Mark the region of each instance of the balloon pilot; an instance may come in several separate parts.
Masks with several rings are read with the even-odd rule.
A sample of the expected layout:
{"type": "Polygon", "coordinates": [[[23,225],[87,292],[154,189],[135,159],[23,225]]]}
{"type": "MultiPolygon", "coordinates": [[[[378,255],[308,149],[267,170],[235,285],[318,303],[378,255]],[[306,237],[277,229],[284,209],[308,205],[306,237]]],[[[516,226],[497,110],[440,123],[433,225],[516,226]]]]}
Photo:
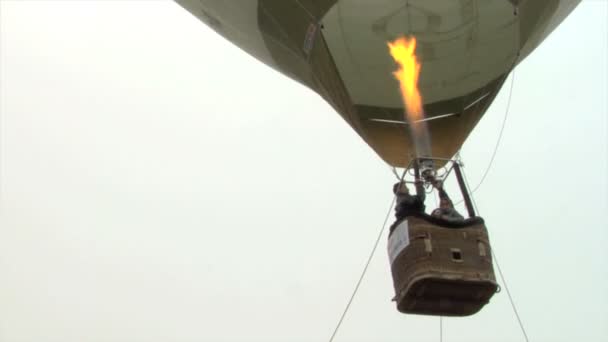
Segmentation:
{"type": "Polygon", "coordinates": [[[424,202],[425,198],[425,193],[423,192],[420,194],[411,195],[405,181],[401,181],[393,185],[393,192],[396,198],[395,209],[395,216],[398,221],[412,215],[421,214],[425,213],[425,206],[424,202]]]}
{"type": "Polygon", "coordinates": [[[439,207],[434,210],[431,214],[431,216],[445,221],[452,222],[464,221],[464,217],[455,209],[453,203],[446,192],[443,187],[443,182],[437,181],[432,185],[437,189],[440,201],[439,207]]]}

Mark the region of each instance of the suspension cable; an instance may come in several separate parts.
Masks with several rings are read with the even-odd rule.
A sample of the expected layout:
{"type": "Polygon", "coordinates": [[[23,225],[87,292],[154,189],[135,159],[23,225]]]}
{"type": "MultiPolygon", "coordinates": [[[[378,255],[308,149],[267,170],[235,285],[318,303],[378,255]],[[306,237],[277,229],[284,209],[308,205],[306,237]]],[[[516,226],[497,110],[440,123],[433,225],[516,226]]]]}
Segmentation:
{"type": "MultiPolygon", "coordinates": [[[[372,260],[380,241],[385,229],[387,223],[396,200],[396,194],[392,200],[385,218],[372,249],[365,265],[359,278],[347,304],[329,340],[329,342],[333,341],[353,301],[358,291],[363,279],[372,260]]],[[[405,175],[405,172],[404,174],[401,179],[403,179],[405,175]]]]}

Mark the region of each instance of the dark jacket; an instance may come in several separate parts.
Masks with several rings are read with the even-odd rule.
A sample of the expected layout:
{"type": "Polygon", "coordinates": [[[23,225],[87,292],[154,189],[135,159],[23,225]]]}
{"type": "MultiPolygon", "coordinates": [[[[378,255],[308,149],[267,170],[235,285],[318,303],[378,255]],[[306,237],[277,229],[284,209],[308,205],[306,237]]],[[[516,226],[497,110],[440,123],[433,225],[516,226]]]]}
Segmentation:
{"type": "Polygon", "coordinates": [[[395,217],[399,220],[411,215],[416,214],[424,213],[425,207],[423,200],[419,196],[415,195],[411,195],[408,193],[397,193],[396,203],[395,210],[395,217]]]}

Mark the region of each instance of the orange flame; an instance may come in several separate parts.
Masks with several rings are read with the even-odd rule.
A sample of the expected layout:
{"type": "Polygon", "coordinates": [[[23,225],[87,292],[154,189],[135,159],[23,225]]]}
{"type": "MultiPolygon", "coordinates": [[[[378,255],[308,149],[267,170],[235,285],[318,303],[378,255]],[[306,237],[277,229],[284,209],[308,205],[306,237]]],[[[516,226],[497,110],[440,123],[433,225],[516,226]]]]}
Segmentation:
{"type": "Polygon", "coordinates": [[[418,82],[421,66],[415,54],[416,44],[415,36],[410,39],[403,37],[397,39],[393,42],[388,43],[390,53],[399,66],[399,69],[393,73],[395,77],[400,83],[402,96],[406,110],[408,121],[413,122],[423,119],[424,115],[422,105],[422,99],[418,87],[418,82]]]}

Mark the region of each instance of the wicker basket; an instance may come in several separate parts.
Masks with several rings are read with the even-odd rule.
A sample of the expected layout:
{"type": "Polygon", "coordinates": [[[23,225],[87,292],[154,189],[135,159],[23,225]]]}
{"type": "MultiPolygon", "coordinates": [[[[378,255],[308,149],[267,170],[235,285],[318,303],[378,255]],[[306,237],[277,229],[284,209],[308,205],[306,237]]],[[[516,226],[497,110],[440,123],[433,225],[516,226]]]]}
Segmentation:
{"type": "Polygon", "coordinates": [[[394,224],[389,235],[389,255],[397,305],[397,309],[403,313],[449,316],[466,316],[478,312],[490,299],[498,288],[493,270],[490,245],[487,230],[482,218],[469,219],[459,223],[449,223],[437,220],[427,215],[409,217],[394,224]]]}

